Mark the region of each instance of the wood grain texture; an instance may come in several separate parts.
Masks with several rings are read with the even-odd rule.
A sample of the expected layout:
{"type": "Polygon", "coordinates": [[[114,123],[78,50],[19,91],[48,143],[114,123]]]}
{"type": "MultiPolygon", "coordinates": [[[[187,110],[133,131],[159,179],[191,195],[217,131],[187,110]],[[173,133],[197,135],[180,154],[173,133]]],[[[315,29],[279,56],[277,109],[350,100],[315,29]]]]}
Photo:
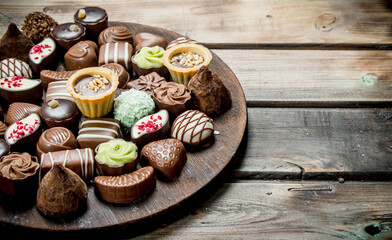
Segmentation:
{"type": "Polygon", "coordinates": [[[367,180],[392,180],[392,161],[391,163],[392,139],[389,132],[392,127],[392,109],[363,109],[303,108],[249,108],[248,128],[249,128],[246,150],[240,167],[234,171],[234,178],[250,178],[273,179],[291,178],[314,179],[337,179],[341,177],[346,179],[367,180]]]}
{"type": "Polygon", "coordinates": [[[392,217],[391,213],[392,205],[391,199],[392,185],[388,182],[374,182],[370,183],[348,182],[342,184],[330,182],[299,182],[245,181],[247,182],[228,183],[216,193],[214,197],[197,210],[194,215],[190,215],[179,221],[137,238],[135,239],[149,239],[153,238],[166,239],[347,239],[392,239],[392,217]],[[369,230],[374,228],[374,232],[369,230]]]}
{"type": "MultiPolygon", "coordinates": [[[[0,198],[0,224],[13,225],[36,230],[61,231],[74,231],[106,229],[112,227],[131,225],[135,223],[169,211],[178,206],[207,185],[227,166],[234,156],[242,140],[247,122],[247,112],[244,94],[238,81],[233,72],[213,53],[213,58],[209,66],[210,70],[221,76],[231,93],[232,105],[229,110],[214,119],[214,128],[220,133],[214,137],[214,142],[210,147],[197,151],[187,152],[187,161],[178,180],[170,182],[157,181],[156,189],[146,198],[134,203],[122,206],[102,202],[94,195],[93,186],[89,186],[88,199],[88,208],[86,212],[77,218],[61,223],[50,220],[41,216],[34,205],[17,204],[17,207],[11,207],[4,198],[0,198]]],[[[111,23],[111,25],[123,25],[134,35],[140,32],[148,32],[158,34],[170,41],[181,35],[169,31],[139,24],[121,23],[111,23]]]]}
{"type": "Polygon", "coordinates": [[[245,93],[248,106],[265,106],[338,107],[379,106],[392,106],[392,100],[392,51],[343,51],[305,50],[213,50],[217,55],[233,70],[240,81],[245,93]]]}
{"type": "Polygon", "coordinates": [[[73,21],[73,14],[78,8],[88,5],[97,5],[107,10],[110,21],[117,21],[132,22],[155,26],[174,31],[205,43],[212,44],[216,47],[250,47],[286,47],[337,47],[348,48],[357,47],[361,48],[366,47],[389,48],[392,41],[392,13],[384,0],[326,0],[309,1],[293,0],[272,1],[266,0],[240,0],[236,1],[202,0],[182,1],[170,0],[145,2],[133,0],[124,0],[113,2],[91,0],[83,1],[67,0],[59,1],[38,0],[34,1],[26,0],[13,1],[9,0],[3,0],[0,4],[0,33],[4,32],[9,22],[15,22],[21,27],[25,15],[31,11],[43,11],[49,14],[61,23],[73,21]],[[219,43],[224,45],[214,45],[219,43]]]}

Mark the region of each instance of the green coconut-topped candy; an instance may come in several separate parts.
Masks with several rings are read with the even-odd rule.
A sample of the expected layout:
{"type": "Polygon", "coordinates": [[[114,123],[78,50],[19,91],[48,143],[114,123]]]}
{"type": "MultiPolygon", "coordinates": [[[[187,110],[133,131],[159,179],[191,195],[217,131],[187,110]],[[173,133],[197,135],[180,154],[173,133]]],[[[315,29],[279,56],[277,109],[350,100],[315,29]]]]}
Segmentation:
{"type": "Polygon", "coordinates": [[[131,142],[128,142],[122,139],[116,139],[101,144],[99,145],[96,157],[101,163],[105,163],[110,166],[119,166],[131,162],[135,160],[137,156],[137,148],[135,144],[131,142]]]}

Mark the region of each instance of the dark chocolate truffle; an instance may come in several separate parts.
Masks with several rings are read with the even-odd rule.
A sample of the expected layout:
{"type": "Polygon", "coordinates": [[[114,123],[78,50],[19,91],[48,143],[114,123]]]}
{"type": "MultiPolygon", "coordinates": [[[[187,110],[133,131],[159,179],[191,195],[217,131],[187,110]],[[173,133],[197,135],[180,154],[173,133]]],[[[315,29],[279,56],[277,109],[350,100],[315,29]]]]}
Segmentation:
{"type": "Polygon", "coordinates": [[[58,24],[53,18],[46,14],[42,12],[32,12],[27,15],[26,16],[24,20],[24,24],[22,27],[22,32],[27,36],[35,43],[37,43],[41,41],[46,37],[50,35],[53,30],[58,24]]]}
{"type": "Polygon", "coordinates": [[[87,204],[87,186],[79,176],[72,171],[58,163],[57,162],[42,180],[39,187],[37,195],[37,208],[45,215],[52,217],[64,217],[79,212],[80,210],[84,210],[87,204]]]}
{"type": "Polygon", "coordinates": [[[231,104],[231,96],[230,92],[221,79],[218,75],[211,72],[206,66],[202,66],[196,74],[196,75],[191,78],[188,84],[188,88],[192,93],[192,100],[194,105],[199,109],[205,113],[210,116],[215,116],[220,114],[230,108],[231,104]]]}
{"type": "Polygon", "coordinates": [[[97,46],[94,42],[87,40],[88,41],[83,41],[79,42],[70,48],[67,52],[64,57],[64,63],[67,70],[76,70],[84,68],[97,66],[98,61],[97,58],[98,47],[97,46]]]}
{"type": "Polygon", "coordinates": [[[86,40],[86,29],[82,25],[75,23],[63,23],[54,28],[54,29],[51,35],[54,40],[66,51],[69,49],[78,42],[81,41],[86,40]]]}
{"type": "Polygon", "coordinates": [[[41,117],[50,128],[55,127],[63,127],[71,129],[75,129],[77,127],[79,112],[78,108],[75,102],[63,99],[54,99],[46,103],[42,104],[41,117]]]}
{"type": "Polygon", "coordinates": [[[118,88],[125,88],[127,83],[129,82],[130,76],[129,74],[123,66],[119,64],[115,63],[111,63],[103,65],[101,67],[107,68],[115,72],[119,78],[119,81],[118,88]]]}
{"type": "Polygon", "coordinates": [[[15,102],[10,105],[7,114],[5,121],[6,125],[10,125],[17,121],[22,119],[33,113],[35,113],[40,114],[41,110],[40,106],[28,103],[20,102],[15,102]]]}
{"type": "Polygon", "coordinates": [[[166,39],[158,35],[150,33],[145,32],[141,32],[136,35],[133,42],[133,45],[135,49],[135,51],[139,51],[141,48],[146,47],[150,47],[159,46],[165,49],[167,47],[168,43],[166,39]]]}
{"type": "Polygon", "coordinates": [[[8,58],[12,58],[19,59],[27,63],[29,60],[28,54],[30,49],[34,46],[34,44],[29,37],[25,36],[17,27],[15,23],[11,23],[8,27],[7,31],[4,34],[0,41],[0,60],[8,58]]]}
{"type": "Polygon", "coordinates": [[[97,7],[86,7],[84,8],[78,9],[74,15],[74,21],[86,27],[87,34],[87,38],[96,42],[100,33],[105,29],[108,28],[108,16],[105,10],[101,8],[97,7]]]}
{"type": "Polygon", "coordinates": [[[55,127],[48,129],[42,133],[39,140],[37,144],[37,154],[40,159],[43,153],[53,152],[56,151],[76,149],[77,145],[76,139],[74,135],[69,129],[62,127],[55,127]]]}
{"type": "Polygon", "coordinates": [[[160,76],[159,74],[155,72],[151,72],[151,73],[139,77],[139,78],[128,83],[127,86],[128,90],[133,88],[137,90],[146,92],[149,96],[153,97],[153,91],[164,83],[166,83],[166,82],[165,78],[160,76]]]}
{"type": "Polygon", "coordinates": [[[131,44],[132,44],[133,40],[133,37],[126,27],[120,26],[115,26],[107,28],[100,33],[98,39],[99,45],[102,45],[107,43],[118,42],[127,42],[131,44]]]}

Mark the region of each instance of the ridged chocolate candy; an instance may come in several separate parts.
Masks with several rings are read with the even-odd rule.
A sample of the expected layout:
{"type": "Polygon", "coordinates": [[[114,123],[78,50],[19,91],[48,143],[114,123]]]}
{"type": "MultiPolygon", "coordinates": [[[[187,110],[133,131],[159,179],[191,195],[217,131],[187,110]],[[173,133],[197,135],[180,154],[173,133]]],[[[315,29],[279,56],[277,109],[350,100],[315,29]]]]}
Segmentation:
{"type": "Polygon", "coordinates": [[[142,76],[141,76],[137,79],[132,81],[127,84],[127,88],[129,89],[133,88],[137,90],[146,92],[148,95],[152,96],[155,89],[159,87],[164,83],[166,83],[166,82],[165,78],[160,76],[157,72],[153,72],[146,75],[142,76]]]}
{"type": "Polygon", "coordinates": [[[7,125],[11,125],[13,123],[26,117],[32,113],[35,113],[40,114],[41,111],[41,107],[37,105],[28,103],[20,102],[16,102],[11,104],[7,112],[7,116],[6,117],[5,122],[7,125]]]}
{"type": "Polygon", "coordinates": [[[100,46],[98,62],[98,65],[101,66],[105,64],[112,63],[117,63],[123,66],[128,72],[132,72],[132,64],[131,59],[133,51],[133,49],[132,45],[127,42],[115,42],[113,43],[107,43],[103,45],[100,46]]]}
{"type": "Polygon", "coordinates": [[[100,33],[98,39],[99,45],[102,45],[107,43],[118,42],[127,42],[131,44],[133,43],[133,37],[126,27],[120,26],[114,26],[105,29],[100,33]]]}
{"type": "Polygon", "coordinates": [[[46,91],[50,82],[65,81],[67,81],[70,76],[76,72],[76,70],[70,71],[58,71],[46,70],[42,70],[40,73],[40,78],[42,82],[43,89],[46,91]]]}
{"type": "Polygon", "coordinates": [[[130,76],[129,74],[123,66],[119,64],[115,63],[111,63],[103,65],[101,67],[110,69],[116,73],[119,79],[118,89],[119,88],[125,88],[127,83],[129,82],[130,76]]]}
{"type": "Polygon", "coordinates": [[[43,132],[37,144],[37,154],[40,159],[43,153],[45,153],[58,151],[76,149],[77,145],[76,139],[74,135],[69,129],[62,127],[56,127],[48,129],[47,130],[43,132]]]}

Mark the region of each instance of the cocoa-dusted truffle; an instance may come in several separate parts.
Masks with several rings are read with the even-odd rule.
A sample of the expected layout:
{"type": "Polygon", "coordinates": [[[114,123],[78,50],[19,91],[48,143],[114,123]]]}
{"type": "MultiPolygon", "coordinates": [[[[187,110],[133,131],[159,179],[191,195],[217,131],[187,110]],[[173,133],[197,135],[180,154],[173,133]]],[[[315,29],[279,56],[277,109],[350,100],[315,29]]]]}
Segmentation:
{"type": "Polygon", "coordinates": [[[46,37],[50,35],[50,33],[54,30],[52,29],[58,25],[58,24],[53,18],[46,14],[42,12],[31,12],[25,17],[24,24],[22,27],[22,32],[27,36],[35,43],[37,43],[41,41],[46,37]]]}
{"type": "Polygon", "coordinates": [[[29,62],[29,57],[28,55],[29,51],[34,45],[30,38],[23,34],[17,27],[15,23],[11,23],[8,27],[7,31],[4,34],[0,41],[0,60],[8,58],[14,58],[19,59],[25,62],[29,62]]]}
{"type": "Polygon", "coordinates": [[[45,176],[42,180],[37,193],[37,209],[49,217],[65,217],[76,213],[86,208],[87,202],[87,187],[84,181],[75,173],[67,168],[63,167],[60,163],[55,163],[53,167],[45,176]]]}
{"type": "Polygon", "coordinates": [[[202,66],[196,74],[196,75],[192,77],[188,84],[188,88],[192,93],[192,100],[194,105],[209,116],[215,116],[220,114],[230,108],[231,104],[231,96],[230,92],[221,79],[217,74],[213,73],[206,67],[202,66]]]}

